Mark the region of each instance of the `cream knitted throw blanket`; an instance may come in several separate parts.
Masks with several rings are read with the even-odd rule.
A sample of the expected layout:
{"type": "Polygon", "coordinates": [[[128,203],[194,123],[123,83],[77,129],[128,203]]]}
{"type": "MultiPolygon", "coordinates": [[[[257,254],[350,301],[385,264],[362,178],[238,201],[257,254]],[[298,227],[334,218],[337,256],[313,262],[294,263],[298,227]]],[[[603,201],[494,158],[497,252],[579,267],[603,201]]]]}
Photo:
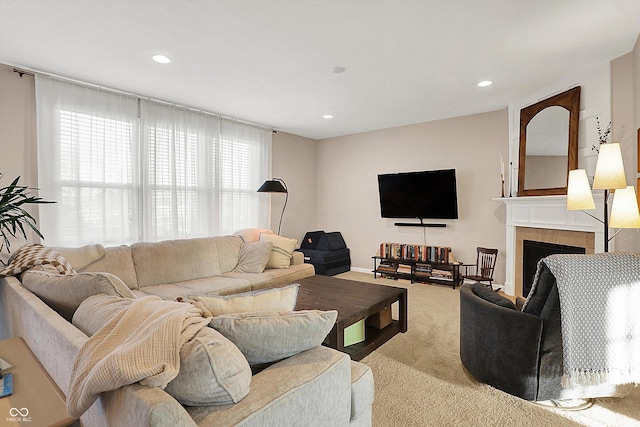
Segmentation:
{"type": "Polygon", "coordinates": [[[202,311],[190,304],[162,300],[155,296],[147,296],[135,300],[113,318],[83,345],[76,357],[67,398],[67,412],[77,419],[89,408],[98,397],[100,393],[138,382],[143,385],[163,388],[178,375],[180,364],[180,352],[182,345],[192,339],[199,330],[206,326],[210,320],[202,317],[202,311]]]}
{"type": "Polygon", "coordinates": [[[634,254],[616,253],[600,253],[591,255],[552,255],[543,260],[556,278],[560,301],[564,372],[562,383],[567,388],[590,385],[640,383],[640,256],[634,254]]]}

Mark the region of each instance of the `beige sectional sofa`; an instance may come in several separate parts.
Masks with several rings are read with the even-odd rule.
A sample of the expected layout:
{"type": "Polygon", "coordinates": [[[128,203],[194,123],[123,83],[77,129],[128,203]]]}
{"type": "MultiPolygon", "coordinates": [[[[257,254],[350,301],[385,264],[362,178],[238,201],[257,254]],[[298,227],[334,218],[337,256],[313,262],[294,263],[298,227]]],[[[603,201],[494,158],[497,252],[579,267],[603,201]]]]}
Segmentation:
{"type": "MultiPolygon", "coordinates": [[[[91,426],[278,426],[371,426],[371,406],[373,399],[373,375],[367,366],[350,360],[349,356],[326,347],[318,346],[274,364],[252,376],[249,395],[234,405],[185,407],[159,387],[145,387],[137,383],[104,393],[81,418],[82,425],[91,426]]],[[[78,272],[107,272],[119,277],[136,296],[155,295],[167,299],[194,294],[226,295],[289,284],[314,274],[313,266],[304,262],[296,252],[287,268],[268,268],[261,273],[246,273],[237,270],[245,243],[239,235],[209,238],[189,239],[104,248],[98,245],[79,249],[58,249],[78,272]]],[[[74,359],[88,337],[14,277],[0,278],[0,300],[1,338],[21,335],[62,391],[68,394],[74,359]]]]}

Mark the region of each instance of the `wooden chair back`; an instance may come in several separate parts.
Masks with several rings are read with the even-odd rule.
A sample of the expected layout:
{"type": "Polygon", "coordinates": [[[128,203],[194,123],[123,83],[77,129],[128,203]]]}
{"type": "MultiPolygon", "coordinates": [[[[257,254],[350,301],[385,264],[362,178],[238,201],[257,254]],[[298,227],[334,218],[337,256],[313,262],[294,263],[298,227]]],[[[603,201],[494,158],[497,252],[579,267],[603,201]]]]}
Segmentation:
{"type": "Polygon", "coordinates": [[[492,280],[496,262],[497,260],[498,249],[485,248],[481,247],[477,247],[476,274],[487,280],[492,280]]]}

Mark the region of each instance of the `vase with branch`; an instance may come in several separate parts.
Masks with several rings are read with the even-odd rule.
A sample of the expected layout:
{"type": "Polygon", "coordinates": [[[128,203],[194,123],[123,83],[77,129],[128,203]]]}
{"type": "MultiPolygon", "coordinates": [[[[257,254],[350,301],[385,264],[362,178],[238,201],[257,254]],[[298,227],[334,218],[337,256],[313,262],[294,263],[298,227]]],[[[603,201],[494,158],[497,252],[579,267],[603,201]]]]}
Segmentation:
{"type": "Polygon", "coordinates": [[[598,134],[598,141],[599,143],[597,147],[595,144],[592,144],[592,150],[594,150],[599,153],[599,149],[600,145],[607,143],[611,132],[611,120],[608,124],[606,129],[604,130],[602,129],[599,121],[599,117],[596,117],[596,126],[598,134]]]}

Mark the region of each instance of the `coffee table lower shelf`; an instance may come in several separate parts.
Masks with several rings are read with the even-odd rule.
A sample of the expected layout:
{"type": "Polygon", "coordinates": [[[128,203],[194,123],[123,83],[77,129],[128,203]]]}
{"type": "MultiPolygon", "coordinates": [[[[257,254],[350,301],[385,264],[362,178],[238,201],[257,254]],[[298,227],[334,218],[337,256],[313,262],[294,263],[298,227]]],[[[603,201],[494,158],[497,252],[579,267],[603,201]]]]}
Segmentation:
{"type": "Polygon", "coordinates": [[[359,361],[378,348],[387,341],[401,331],[401,323],[397,320],[393,320],[391,324],[382,329],[378,329],[370,326],[367,326],[365,330],[365,340],[361,342],[344,347],[343,351],[350,355],[351,359],[359,361]]]}
{"type": "Polygon", "coordinates": [[[407,332],[407,289],[398,287],[361,282],[327,276],[316,275],[299,280],[300,286],[296,310],[338,310],[338,315],[335,324],[324,341],[324,345],[349,354],[353,360],[359,361],[397,334],[407,332]],[[391,321],[386,327],[379,329],[371,325],[365,327],[364,341],[345,347],[344,342],[344,331],[348,327],[391,308],[393,304],[397,304],[397,319],[391,321]]]}

